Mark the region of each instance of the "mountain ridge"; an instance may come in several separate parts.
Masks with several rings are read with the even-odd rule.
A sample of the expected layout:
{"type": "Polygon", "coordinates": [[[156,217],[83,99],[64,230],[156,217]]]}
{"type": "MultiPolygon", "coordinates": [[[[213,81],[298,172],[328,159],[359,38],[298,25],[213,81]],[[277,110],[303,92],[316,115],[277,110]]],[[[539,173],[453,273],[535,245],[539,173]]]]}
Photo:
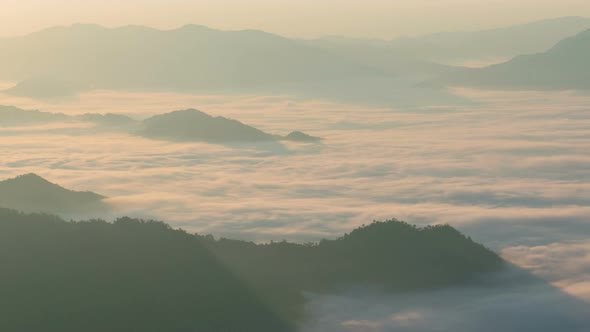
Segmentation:
{"type": "Polygon", "coordinates": [[[528,55],[519,56],[507,62],[479,69],[473,69],[459,70],[442,76],[437,82],[447,85],[458,85],[511,90],[515,89],[532,90],[549,90],[590,89],[590,71],[587,65],[587,60],[590,56],[590,28],[576,35],[560,42],[546,52],[528,55]]]}
{"type": "Polygon", "coordinates": [[[259,244],[239,240],[217,239],[210,235],[190,234],[158,221],[148,221],[123,217],[111,223],[100,220],[69,222],[49,215],[27,214],[0,208],[0,256],[4,259],[6,273],[0,274],[0,283],[12,285],[11,291],[3,294],[0,309],[13,314],[14,319],[0,321],[0,328],[9,331],[39,330],[42,325],[44,331],[128,331],[134,329],[145,331],[292,331],[304,317],[305,291],[330,294],[344,287],[364,286],[381,287],[388,293],[434,289],[463,285],[485,283],[485,275],[503,272],[506,264],[498,255],[446,225],[420,228],[395,220],[374,223],[358,228],[340,238],[313,244],[278,242],[259,244]],[[38,300],[30,302],[26,299],[37,295],[38,300]]]}

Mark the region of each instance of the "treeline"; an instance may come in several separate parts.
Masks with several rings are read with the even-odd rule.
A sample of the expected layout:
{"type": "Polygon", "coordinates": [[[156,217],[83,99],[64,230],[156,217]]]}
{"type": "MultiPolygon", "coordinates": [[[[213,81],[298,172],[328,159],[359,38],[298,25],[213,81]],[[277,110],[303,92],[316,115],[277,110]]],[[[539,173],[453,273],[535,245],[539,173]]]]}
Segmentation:
{"type": "Polygon", "coordinates": [[[121,218],[112,223],[99,220],[68,222],[56,217],[39,214],[26,214],[0,209],[0,288],[1,331],[292,331],[300,318],[304,301],[302,291],[325,292],[352,285],[385,287],[393,291],[441,287],[477,280],[478,276],[499,269],[503,262],[496,254],[467,238],[449,226],[420,228],[398,221],[378,222],[362,227],[339,239],[304,245],[284,242],[261,244],[189,234],[160,222],[121,218]]]}

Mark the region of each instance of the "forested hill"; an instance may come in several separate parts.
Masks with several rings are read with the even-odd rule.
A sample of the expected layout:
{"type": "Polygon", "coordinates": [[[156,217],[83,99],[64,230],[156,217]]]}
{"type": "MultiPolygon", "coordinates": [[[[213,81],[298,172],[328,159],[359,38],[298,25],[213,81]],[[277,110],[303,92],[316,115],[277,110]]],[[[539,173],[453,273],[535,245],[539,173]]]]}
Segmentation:
{"type": "Polygon", "coordinates": [[[302,291],[329,292],[341,287],[359,285],[383,287],[392,291],[437,288],[477,281],[479,276],[500,270],[504,264],[499,256],[467,238],[449,226],[418,228],[399,221],[377,222],[335,240],[326,240],[316,244],[303,245],[284,242],[260,244],[188,234],[162,223],[123,218],[111,223],[103,221],[67,222],[59,218],[40,214],[24,214],[0,208],[0,263],[2,267],[0,308],[5,318],[0,321],[1,331],[291,331],[300,317],[304,301],[302,291]]]}

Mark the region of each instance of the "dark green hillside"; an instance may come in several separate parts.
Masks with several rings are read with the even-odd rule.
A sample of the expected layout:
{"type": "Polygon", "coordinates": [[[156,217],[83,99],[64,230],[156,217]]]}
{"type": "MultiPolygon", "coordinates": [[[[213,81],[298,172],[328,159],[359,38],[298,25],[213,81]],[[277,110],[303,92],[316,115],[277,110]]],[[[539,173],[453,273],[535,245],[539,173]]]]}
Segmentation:
{"type": "Polygon", "coordinates": [[[239,241],[222,239],[218,241],[208,241],[208,247],[239,274],[263,287],[274,284],[278,287],[294,287],[302,290],[322,292],[348,286],[361,285],[381,286],[395,290],[405,290],[443,287],[455,284],[477,281],[479,274],[495,271],[502,261],[496,254],[467,238],[450,226],[435,226],[424,228],[418,228],[403,222],[393,220],[385,222],[376,222],[368,226],[360,228],[336,240],[324,240],[316,245],[302,245],[284,242],[260,245],[239,241]]]}
{"type": "Polygon", "coordinates": [[[300,319],[304,302],[303,291],[330,292],[346,286],[372,286],[398,291],[438,288],[478,281],[480,276],[500,270],[504,263],[497,255],[467,238],[449,226],[418,228],[399,221],[378,222],[358,229],[336,240],[325,240],[317,244],[302,245],[284,242],[258,245],[254,243],[187,234],[161,223],[122,218],[112,223],[101,221],[71,222],[45,215],[29,215],[0,209],[0,263],[2,267],[0,309],[7,318],[0,321],[0,329],[6,331],[287,331],[300,319]]]}
{"type": "Polygon", "coordinates": [[[0,311],[2,315],[0,330],[16,332],[34,331],[57,332],[202,331],[292,331],[291,326],[281,319],[251,290],[216,259],[195,237],[161,223],[140,221],[123,218],[112,224],[101,221],[69,223],[57,218],[43,215],[25,215],[6,210],[0,210],[0,262],[2,269],[0,276],[0,311]]]}

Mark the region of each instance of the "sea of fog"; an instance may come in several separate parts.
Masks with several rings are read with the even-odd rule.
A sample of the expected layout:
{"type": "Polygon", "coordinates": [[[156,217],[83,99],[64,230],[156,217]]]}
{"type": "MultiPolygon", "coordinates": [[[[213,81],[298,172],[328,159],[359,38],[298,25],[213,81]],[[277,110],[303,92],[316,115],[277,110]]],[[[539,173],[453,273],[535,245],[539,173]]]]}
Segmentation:
{"type": "MultiPolygon", "coordinates": [[[[590,96],[568,92],[506,92],[457,89],[453,92],[472,101],[464,104],[401,109],[369,107],[316,100],[306,100],[285,96],[199,96],[159,93],[119,93],[104,91],[87,93],[72,101],[43,102],[0,95],[0,104],[70,114],[92,112],[125,114],[137,119],[174,110],[196,108],[210,114],[233,118],[273,134],[286,134],[295,129],[325,139],[319,144],[284,143],[222,145],[157,141],[119,132],[97,132],[71,124],[4,129],[0,130],[0,180],[32,171],[69,189],[94,191],[107,197],[116,214],[160,219],[189,231],[260,241],[278,240],[309,241],[336,237],[370,221],[395,218],[422,225],[447,222],[501,254],[509,261],[551,283],[557,289],[496,291],[466,290],[437,294],[435,298],[449,301],[437,304],[430,293],[402,299],[351,293],[335,297],[312,296],[310,307],[320,316],[305,328],[310,331],[346,330],[357,331],[432,331],[465,330],[494,318],[495,313],[513,314],[510,307],[519,304],[520,318],[531,321],[535,315],[559,314],[546,306],[561,301],[550,294],[572,295],[575,300],[590,301],[590,96]],[[456,317],[469,317],[477,322],[456,317]]],[[[546,320],[539,320],[539,326],[552,327],[546,320]]]]}

